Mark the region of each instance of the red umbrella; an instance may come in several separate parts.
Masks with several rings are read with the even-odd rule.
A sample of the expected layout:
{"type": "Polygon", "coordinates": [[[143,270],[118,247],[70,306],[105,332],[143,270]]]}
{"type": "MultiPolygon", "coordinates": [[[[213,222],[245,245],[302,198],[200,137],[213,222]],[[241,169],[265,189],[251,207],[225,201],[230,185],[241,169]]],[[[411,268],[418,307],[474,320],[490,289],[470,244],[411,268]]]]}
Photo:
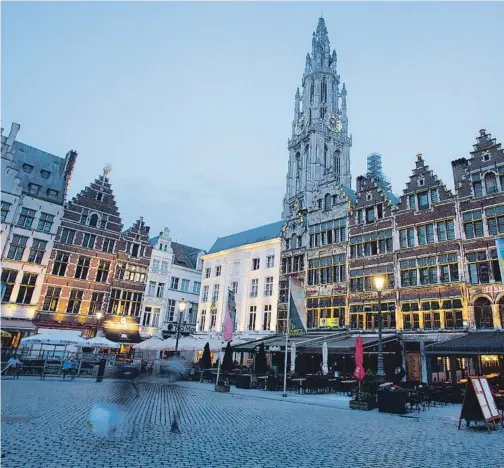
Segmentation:
{"type": "Polygon", "coordinates": [[[357,337],[355,347],[355,359],[356,367],[354,371],[353,375],[358,381],[363,380],[365,375],[365,371],[363,367],[363,341],[362,337],[357,337]]]}

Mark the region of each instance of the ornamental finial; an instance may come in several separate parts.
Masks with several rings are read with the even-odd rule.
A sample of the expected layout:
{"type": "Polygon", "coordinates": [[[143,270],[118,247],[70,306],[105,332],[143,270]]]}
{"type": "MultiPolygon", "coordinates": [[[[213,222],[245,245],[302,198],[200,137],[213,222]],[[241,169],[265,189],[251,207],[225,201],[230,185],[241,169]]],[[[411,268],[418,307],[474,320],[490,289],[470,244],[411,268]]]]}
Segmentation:
{"type": "Polygon", "coordinates": [[[106,164],[106,165],[103,169],[104,178],[105,177],[109,176],[108,175],[112,170],[112,168],[110,164],[106,164]]]}

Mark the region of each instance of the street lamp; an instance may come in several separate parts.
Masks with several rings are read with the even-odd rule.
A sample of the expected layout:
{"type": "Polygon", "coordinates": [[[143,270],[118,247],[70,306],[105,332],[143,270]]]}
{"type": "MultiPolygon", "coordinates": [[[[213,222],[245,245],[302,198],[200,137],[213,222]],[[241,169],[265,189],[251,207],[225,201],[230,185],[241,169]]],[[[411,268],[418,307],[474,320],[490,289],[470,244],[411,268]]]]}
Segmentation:
{"type": "Polygon", "coordinates": [[[374,277],[374,286],[377,291],[378,295],[378,352],[377,377],[382,384],[385,378],[385,374],[383,368],[383,354],[382,331],[382,312],[381,301],[382,291],[384,287],[385,281],[384,276],[379,275],[374,277]]]}
{"type": "Polygon", "coordinates": [[[183,297],[179,302],[178,305],[179,310],[179,314],[176,332],[176,337],[175,354],[176,356],[178,349],[178,344],[180,336],[181,322],[183,316],[183,312],[185,311],[187,304],[183,297]]]}
{"type": "MultiPolygon", "coordinates": [[[[95,336],[99,335],[98,334],[99,329],[104,315],[102,311],[97,311],[95,315],[96,319],[96,326],[95,324],[96,329],[95,336]]],[[[92,330],[91,331],[92,333],[92,330]]]]}

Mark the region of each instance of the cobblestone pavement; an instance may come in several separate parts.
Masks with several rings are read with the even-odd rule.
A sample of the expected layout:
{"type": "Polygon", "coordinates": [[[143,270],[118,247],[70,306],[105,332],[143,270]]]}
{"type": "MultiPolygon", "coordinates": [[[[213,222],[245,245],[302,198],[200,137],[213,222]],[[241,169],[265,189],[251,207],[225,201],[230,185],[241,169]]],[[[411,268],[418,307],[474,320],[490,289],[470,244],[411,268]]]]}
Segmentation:
{"type": "Polygon", "coordinates": [[[251,398],[241,394],[219,394],[192,387],[154,383],[140,383],[140,397],[128,383],[113,381],[96,382],[84,380],[69,381],[20,379],[2,381],[2,468],[69,467],[272,467],[379,467],[390,466],[413,467],[504,467],[504,429],[490,434],[479,430],[457,430],[457,421],[444,419],[408,417],[319,406],[267,399],[251,398]],[[113,438],[101,439],[92,434],[87,424],[90,408],[98,401],[121,404],[127,412],[127,419],[113,438]],[[180,414],[180,434],[170,434],[171,419],[177,408],[180,414]]]}

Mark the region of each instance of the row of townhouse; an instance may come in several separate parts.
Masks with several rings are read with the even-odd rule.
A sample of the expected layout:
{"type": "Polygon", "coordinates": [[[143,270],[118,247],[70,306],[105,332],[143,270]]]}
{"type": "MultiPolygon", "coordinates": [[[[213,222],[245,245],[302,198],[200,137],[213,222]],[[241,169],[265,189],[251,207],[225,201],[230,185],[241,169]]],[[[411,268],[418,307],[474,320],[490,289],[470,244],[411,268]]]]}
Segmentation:
{"type": "Polygon", "coordinates": [[[358,330],[375,330],[377,326],[378,298],[372,278],[383,274],[387,280],[382,296],[383,326],[388,329],[406,331],[423,331],[478,329],[501,329],[504,325],[504,292],[495,239],[504,233],[504,153],[500,144],[482,129],[470,157],[452,161],[455,192],[450,191],[425,163],[421,154],[417,155],[413,172],[401,196],[397,198],[380,178],[372,175],[358,177],[355,193],[346,187],[335,187],[332,192],[320,186],[309,209],[294,208],[283,233],[279,307],[279,328],[284,329],[288,276],[296,276],[304,281],[306,288],[307,321],[310,328],[343,327],[358,330]]]}
{"type": "Polygon", "coordinates": [[[181,299],[189,303],[186,312],[188,318],[180,321],[194,325],[201,272],[200,250],[172,242],[167,229],[157,237],[149,240],[149,228],[141,217],[129,228],[123,231],[123,226],[108,176],[110,168],[105,168],[103,173],[68,202],[66,196],[77,155],[72,149],[63,159],[17,141],[18,124],[13,124],[9,136],[2,135],[2,273],[1,282],[2,306],[1,310],[2,326],[12,337],[2,339],[2,347],[18,347],[21,337],[41,329],[79,329],[89,336],[104,328],[108,338],[126,343],[141,340],[140,335],[152,335],[164,330],[169,334],[174,332],[173,325],[180,318],[172,313],[181,299]]]}

